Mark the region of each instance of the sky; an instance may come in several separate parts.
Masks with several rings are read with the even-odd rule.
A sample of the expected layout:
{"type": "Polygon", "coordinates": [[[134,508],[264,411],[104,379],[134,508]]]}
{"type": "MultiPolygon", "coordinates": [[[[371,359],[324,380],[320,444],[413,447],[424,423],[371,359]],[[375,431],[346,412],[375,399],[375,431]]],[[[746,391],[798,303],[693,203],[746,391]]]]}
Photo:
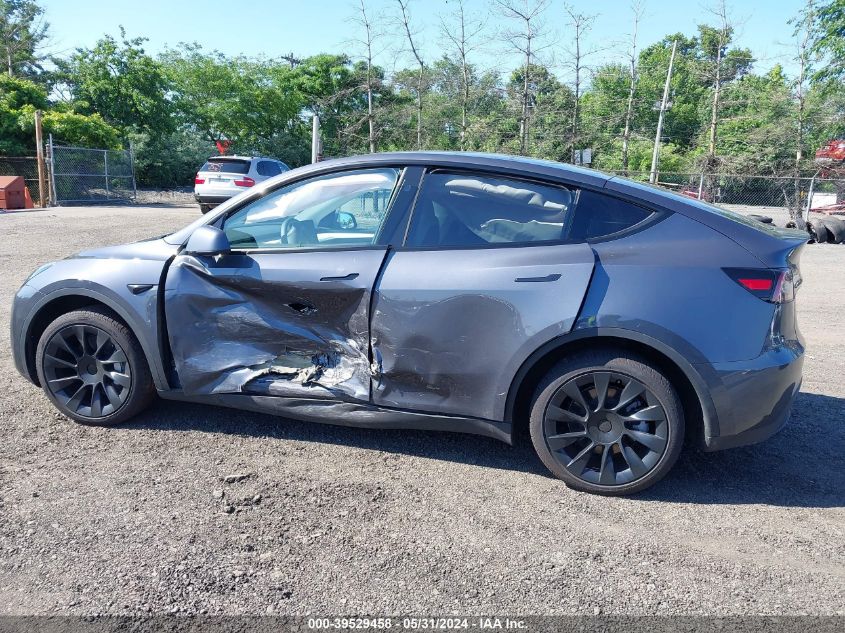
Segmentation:
{"type": "MultiPolygon", "coordinates": [[[[356,57],[361,51],[355,40],[361,35],[355,21],[357,0],[201,0],[40,0],[52,29],[50,53],[63,55],[78,47],[90,47],[105,33],[117,35],[122,24],[130,37],[148,37],[147,52],[155,53],[181,42],[195,42],[227,54],[275,57],[293,52],[298,58],[322,52],[344,52],[356,57]]],[[[756,69],[763,72],[781,62],[788,72],[795,67],[789,60],[795,49],[789,19],[798,13],[805,0],[727,0],[728,12],[736,27],[738,43],[751,49],[757,61],[756,69]]],[[[623,61],[632,29],[631,0],[568,0],[579,13],[598,14],[586,40],[588,48],[600,50],[587,60],[592,67],[607,61],[623,61]]],[[[717,24],[710,10],[716,0],[643,0],[645,9],[638,36],[641,49],[671,33],[695,34],[697,23],[717,24]]],[[[507,25],[492,0],[464,0],[469,13],[486,21],[485,44],[472,55],[478,66],[509,71],[518,64],[517,56],[503,53],[504,46],[495,35],[507,25]]],[[[410,0],[411,18],[425,59],[439,58],[445,47],[440,31],[441,16],[453,12],[456,0],[410,0]]],[[[551,0],[544,18],[549,31],[543,56],[565,81],[564,52],[568,42],[563,0],[551,0]]],[[[388,70],[415,65],[407,52],[399,49],[400,37],[383,38],[376,61],[388,70]]],[[[383,29],[398,33],[398,26],[392,21],[397,12],[397,0],[364,0],[372,17],[383,29]]]]}

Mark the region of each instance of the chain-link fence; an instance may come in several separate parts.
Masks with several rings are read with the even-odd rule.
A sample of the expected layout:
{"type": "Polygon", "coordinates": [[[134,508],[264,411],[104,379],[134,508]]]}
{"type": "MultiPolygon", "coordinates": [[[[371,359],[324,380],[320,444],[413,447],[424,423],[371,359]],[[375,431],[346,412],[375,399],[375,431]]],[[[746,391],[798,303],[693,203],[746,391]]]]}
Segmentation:
{"type": "MultiPolygon", "coordinates": [[[[27,187],[34,202],[37,206],[41,194],[38,177],[38,173],[37,158],[33,156],[15,157],[0,156],[0,176],[19,176],[24,178],[27,187]]],[[[45,201],[48,197],[48,192],[44,191],[45,201]]]]}
{"type": "Polygon", "coordinates": [[[136,191],[132,150],[107,150],[55,145],[51,140],[48,146],[48,158],[52,191],[52,204],[129,200],[135,197],[136,191]]]}
{"type": "MultiPolygon", "coordinates": [[[[660,172],[657,184],[682,195],[716,204],[743,212],[769,215],[784,221],[797,214],[806,215],[807,211],[822,212],[845,211],[845,178],[807,175],[795,176],[749,176],[738,174],[719,174],[660,172]]],[[[649,180],[649,172],[629,172],[626,177],[645,182],[649,180]]]]}

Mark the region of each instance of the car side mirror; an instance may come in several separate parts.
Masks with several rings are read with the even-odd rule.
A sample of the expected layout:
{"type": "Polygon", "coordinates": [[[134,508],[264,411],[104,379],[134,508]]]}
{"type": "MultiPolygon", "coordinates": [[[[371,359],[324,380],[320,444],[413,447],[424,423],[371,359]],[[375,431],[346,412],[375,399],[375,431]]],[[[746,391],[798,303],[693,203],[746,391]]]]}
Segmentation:
{"type": "Polygon", "coordinates": [[[353,229],[357,228],[357,221],[354,215],[348,212],[338,211],[336,217],[336,223],[338,228],[343,229],[353,229]]]}
{"type": "Polygon", "coordinates": [[[194,255],[224,255],[231,253],[231,248],[229,240],[225,232],[215,226],[205,225],[197,228],[190,236],[186,245],[185,252],[194,255]]]}

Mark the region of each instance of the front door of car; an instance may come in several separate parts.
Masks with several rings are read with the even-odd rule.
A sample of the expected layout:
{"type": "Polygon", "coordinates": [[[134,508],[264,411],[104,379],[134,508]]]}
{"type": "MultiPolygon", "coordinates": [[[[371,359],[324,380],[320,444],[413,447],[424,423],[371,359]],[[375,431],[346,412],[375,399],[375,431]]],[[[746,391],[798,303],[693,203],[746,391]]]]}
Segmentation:
{"type": "Polygon", "coordinates": [[[588,244],[571,242],[567,239],[578,192],[572,189],[495,176],[437,171],[426,174],[417,198],[404,247],[390,253],[373,298],[372,344],[375,369],[373,400],[375,404],[437,413],[502,420],[510,384],[521,364],[544,343],[568,332],[573,326],[589,284],[594,265],[594,253],[588,244]]]}
{"type": "Polygon", "coordinates": [[[311,178],[278,188],[236,210],[216,222],[229,238],[231,253],[212,257],[184,252],[175,258],[166,275],[164,306],[169,341],[178,378],[185,395],[237,393],[317,398],[337,396],[355,400],[370,401],[369,314],[371,292],[387,250],[381,238],[400,173],[398,168],[377,168],[339,172],[311,178]]]}

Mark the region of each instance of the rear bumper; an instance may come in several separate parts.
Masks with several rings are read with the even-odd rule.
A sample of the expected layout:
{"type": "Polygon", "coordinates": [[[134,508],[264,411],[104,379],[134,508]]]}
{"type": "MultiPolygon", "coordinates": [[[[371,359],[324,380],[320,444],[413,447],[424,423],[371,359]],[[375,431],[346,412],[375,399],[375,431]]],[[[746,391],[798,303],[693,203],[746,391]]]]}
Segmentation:
{"type": "Polygon", "coordinates": [[[212,195],[196,194],[196,192],[194,196],[196,201],[200,204],[211,204],[215,205],[220,204],[228,200],[236,194],[226,195],[212,195]]]}
{"type": "Polygon", "coordinates": [[[711,390],[719,424],[719,436],[704,438],[704,448],[709,452],[761,442],[778,432],[788,422],[793,401],[801,386],[804,348],[796,341],[792,341],[790,345],[771,350],[751,361],[718,363],[711,366],[714,373],[711,384],[719,385],[711,390]]]}

